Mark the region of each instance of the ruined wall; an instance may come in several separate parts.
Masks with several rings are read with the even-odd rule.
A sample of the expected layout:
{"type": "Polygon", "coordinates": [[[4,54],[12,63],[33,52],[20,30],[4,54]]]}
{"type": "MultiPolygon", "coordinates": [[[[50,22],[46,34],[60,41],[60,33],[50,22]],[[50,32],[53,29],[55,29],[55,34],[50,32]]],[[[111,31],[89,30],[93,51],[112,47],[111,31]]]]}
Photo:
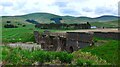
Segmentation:
{"type": "Polygon", "coordinates": [[[78,50],[79,48],[77,42],[77,40],[75,40],[67,39],[66,42],[66,49],[68,52],[72,52],[78,50]]]}
{"type": "Polygon", "coordinates": [[[56,34],[56,36],[52,36],[51,34],[53,33],[44,33],[40,35],[38,31],[34,31],[34,34],[36,42],[41,45],[41,48],[45,50],[54,51],[60,51],[65,50],[66,46],[65,48],[66,43],[66,39],[64,37],[60,37],[60,36],[56,34]]]}
{"type": "Polygon", "coordinates": [[[92,34],[83,32],[66,32],[68,33],[64,34],[64,37],[62,33],[59,33],[59,36],[58,33],[53,33],[55,34],[51,33],[46,33],[48,34],[43,33],[43,35],[40,35],[38,31],[34,31],[34,33],[35,39],[38,44],[41,44],[41,48],[45,50],[61,51],[67,50],[68,52],[72,52],[77,50],[81,48],[83,48],[87,46],[91,46],[89,45],[92,44],[92,36],[93,38],[92,34]]]}
{"type": "Polygon", "coordinates": [[[94,32],[94,36],[97,37],[101,38],[110,39],[120,40],[119,38],[120,34],[120,32],[94,32]]]}
{"type": "Polygon", "coordinates": [[[67,38],[66,43],[66,49],[69,53],[70,52],[77,50],[81,48],[83,48],[87,46],[90,46],[92,44],[93,40],[93,34],[82,32],[67,32],[66,40],[67,38]]]}
{"type": "Polygon", "coordinates": [[[90,46],[91,43],[86,42],[82,42],[78,41],[78,45],[80,48],[84,48],[85,47],[90,46]]]}
{"type": "Polygon", "coordinates": [[[34,31],[34,35],[36,43],[39,44],[40,39],[40,35],[38,31],[34,31]]]}
{"type": "Polygon", "coordinates": [[[72,52],[77,50],[81,48],[83,48],[87,46],[89,46],[93,44],[93,37],[97,37],[101,38],[112,39],[118,40],[119,37],[118,37],[120,34],[120,32],[93,32],[95,33],[91,32],[93,33],[89,32],[90,33],[82,32],[69,32],[62,34],[64,33],[49,33],[51,32],[44,33],[40,35],[38,31],[34,31],[34,33],[35,39],[38,44],[41,44],[41,48],[43,48],[45,50],[60,51],[68,50],[66,51],[71,52],[72,52]]]}

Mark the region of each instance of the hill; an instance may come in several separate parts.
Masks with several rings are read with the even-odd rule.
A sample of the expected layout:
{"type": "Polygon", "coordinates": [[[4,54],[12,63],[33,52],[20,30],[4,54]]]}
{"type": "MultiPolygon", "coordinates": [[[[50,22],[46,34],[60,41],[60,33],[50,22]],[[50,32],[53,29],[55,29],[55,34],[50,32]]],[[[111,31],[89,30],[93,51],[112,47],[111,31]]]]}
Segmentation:
{"type": "MultiPolygon", "coordinates": [[[[24,15],[16,16],[2,16],[2,21],[3,25],[6,24],[6,21],[10,21],[14,23],[13,24],[17,23],[15,22],[20,23],[26,24],[30,24],[32,23],[28,23],[26,20],[30,19],[28,20],[34,20],[39,23],[51,23],[50,18],[55,18],[53,17],[57,18],[55,17],[60,17],[64,20],[61,22],[65,23],[69,23],[67,24],[74,23],[88,22],[92,22],[90,23],[94,25],[95,24],[97,24],[94,22],[109,22],[118,20],[118,17],[116,16],[110,16],[108,15],[94,18],[86,17],[80,17],[66,16],[60,16],[52,14],[46,13],[33,13],[24,15]],[[95,23],[92,23],[93,22],[95,23]]],[[[116,25],[116,23],[111,23],[114,24],[116,25]]]]}

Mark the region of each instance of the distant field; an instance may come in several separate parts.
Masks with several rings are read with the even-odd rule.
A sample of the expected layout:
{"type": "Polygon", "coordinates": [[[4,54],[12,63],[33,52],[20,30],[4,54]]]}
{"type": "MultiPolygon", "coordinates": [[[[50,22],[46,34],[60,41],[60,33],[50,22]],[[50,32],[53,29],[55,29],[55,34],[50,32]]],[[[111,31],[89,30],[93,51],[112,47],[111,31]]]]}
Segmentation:
{"type": "Polygon", "coordinates": [[[109,22],[93,22],[89,23],[93,26],[102,27],[118,27],[118,21],[111,21],[109,22]]]}

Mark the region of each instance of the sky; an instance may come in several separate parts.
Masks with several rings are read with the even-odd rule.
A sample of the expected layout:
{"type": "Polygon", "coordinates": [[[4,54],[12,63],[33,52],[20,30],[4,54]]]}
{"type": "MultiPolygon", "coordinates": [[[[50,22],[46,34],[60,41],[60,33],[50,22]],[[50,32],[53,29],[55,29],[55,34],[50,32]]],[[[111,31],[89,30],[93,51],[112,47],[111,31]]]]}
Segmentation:
{"type": "Polygon", "coordinates": [[[50,13],[62,16],[73,16],[77,17],[81,16],[92,17],[98,17],[104,15],[111,15],[118,16],[118,3],[120,0],[0,0],[0,16],[8,16],[23,15],[31,13],[42,12],[43,13],[50,13]]]}

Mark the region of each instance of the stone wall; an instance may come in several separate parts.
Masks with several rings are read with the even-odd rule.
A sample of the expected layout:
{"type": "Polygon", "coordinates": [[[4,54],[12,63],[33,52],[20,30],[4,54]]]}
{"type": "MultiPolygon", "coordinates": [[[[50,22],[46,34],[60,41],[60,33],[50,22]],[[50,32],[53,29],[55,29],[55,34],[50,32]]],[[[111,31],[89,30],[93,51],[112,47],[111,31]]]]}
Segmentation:
{"type": "Polygon", "coordinates": [[[107,39],[111,39],[120,40],[119,38],[120,34],[120,32],[94,32],[94,36],[97,37],[107,39]]]}
{"type": "Polygon", "coordinates": [[[93,34],[84,32],[67,32],[66,37],[67,39],[71,40],[75,40],[85,42],[91,42],[93,38],[93,34]]]}
{"type": "Polygon", "coordinates": [[[38,31],[34,31],[34,35],[36,43],[39,44],[40,39],[40,35],[38,31]]]}
{"type": "Polygon", "coordinates": [[[57,36],[52,36],[48,33],[49,34],[42,34],[40,35],[38,31],[34,31],[34,34],[36,42],[41,45],[41,48],[45,50],[54,51],[58,51],[65,50],[65,47],[64,47],[66,43],[66,39],[63,37],[64,38],[57,36]]]}
{"type": "Polygon", "coordinates": [[[119,32],[93,32],[95,33],[91,32],[93,33],[89,32],[88,33],[84,32],[70,32],[64,33],[64,36],[63,33],[59,33],[59,36],[58,33],[54,33],[53,35],[53,33],[49,33],[45,34],[43,32],[43,35],[40,35],[38,31],[34,31],[34,33],[35,39],[38,44],[41,44],[41,48],[45,50],[60,51],[68,50],[66,51],[71,52],[72,52],[77,50],[81,48],[83,48],[87,46],[91,46],[93,43],[93,37],[97,37],[101,38],[112,39],[118,40],[118,37],[120,34],[119,32]]]}
{"type": "Polygon", "coordinates": [[[81,48],[83,48],[87,46],[90,46],[92,44],[93,40],[93,34],[82,32],[67,32],[66,39],[67,39],[66,42],[66,50],[69,52],[75,51],[81,48]]]}

